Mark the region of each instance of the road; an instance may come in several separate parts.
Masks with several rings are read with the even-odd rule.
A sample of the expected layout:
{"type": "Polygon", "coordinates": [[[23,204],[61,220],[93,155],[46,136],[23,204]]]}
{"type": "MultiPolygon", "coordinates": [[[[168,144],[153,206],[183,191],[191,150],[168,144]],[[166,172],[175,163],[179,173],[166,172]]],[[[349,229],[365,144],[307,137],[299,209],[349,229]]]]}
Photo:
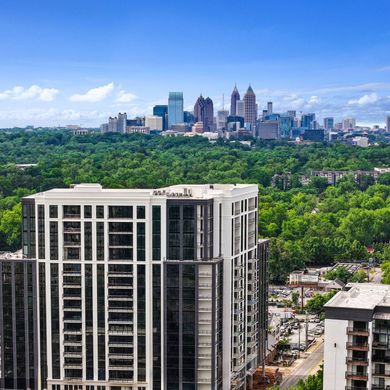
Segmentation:
{"type": "Polygon", "coordinates": [[[381,269],[379,268],[374,268],[373,271],[374,271],[370,276],[370,282],[373,283],[381,283],[382,275],[381,269]]]}
{"type": "Polygon", "coordinates": [[[306,359],[289,375],[282,382],[280,386],[280,390],[286,390],[296,385],[299,379],[304,379],[311,374],[314,369],[322,362],[323,358],[324,350],[324,346],[323,341],[318,348],[309,355],[307,359],[306,359]]]}

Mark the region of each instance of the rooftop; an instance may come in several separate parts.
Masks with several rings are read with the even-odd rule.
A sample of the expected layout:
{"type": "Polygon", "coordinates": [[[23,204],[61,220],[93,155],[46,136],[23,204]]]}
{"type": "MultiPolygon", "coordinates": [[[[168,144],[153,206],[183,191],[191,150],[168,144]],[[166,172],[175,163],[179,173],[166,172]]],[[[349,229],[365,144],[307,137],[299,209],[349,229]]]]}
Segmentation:
{"type": "Polygon", "coordinates": [[[240,196],[246,194],[253,194],[255,197],[258,191],[258,186],[253,184],[187,184],[177,185],[155,189],[104,189],[100,184],[92,183],[75,184],[68,188],[57,188],[25,197],[38,199],[67,197],[72,198],[84,197],[99,198],[105,197],[116,198],[140,197],[145,198],[151,197],[174,198],[209,199],[216,197],[231,197],[240,196]]]}
{"type": "Polygon", "coordinates": [[[351,283],[346,286],[351,288],[347,291],[341,291],[332,298],[324,307],[343,308],[366,309],[373,309],[377,306],[390,306],[390,285],[367,283],[351,283]]]}

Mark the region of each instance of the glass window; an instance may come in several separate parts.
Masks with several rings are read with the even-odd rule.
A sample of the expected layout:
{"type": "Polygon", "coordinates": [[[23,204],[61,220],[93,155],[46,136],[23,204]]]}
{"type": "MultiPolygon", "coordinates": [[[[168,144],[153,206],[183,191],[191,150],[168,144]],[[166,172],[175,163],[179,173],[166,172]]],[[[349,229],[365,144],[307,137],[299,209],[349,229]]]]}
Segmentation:
{"type": "Polygon", "coordinates": [[[92,206],[88,205],[85,205],[84,208],[84,218],[92,218],[92,206]]]}
{"type": "Polygon", "coordinates": [[[109,206],[109,218],[120,218],[129,219],[133,218],[133,207],[131,206],[109,206]]]}
{"type": "Polygon", "coordinates": [[[137,206],[137,219],[145,219],[145,206],[137,206]]]}
{"type": "Polygon", "coordinates": [[[50,218],[58,218],[58,206],[56,205],[51,205],[50,204],[49,209],[50,218]]]}
{"type": "Polygon", "coordinates": [[[72,205],[64,205],[63,208],[63,218],[80,218],[81,207],[80,206],[72,205]]]}
{"type": "Polygon", "coordinates": [[[96,206],[96,218],[102,219],[103,217],[104,219],[104,206],[96,206]]]}

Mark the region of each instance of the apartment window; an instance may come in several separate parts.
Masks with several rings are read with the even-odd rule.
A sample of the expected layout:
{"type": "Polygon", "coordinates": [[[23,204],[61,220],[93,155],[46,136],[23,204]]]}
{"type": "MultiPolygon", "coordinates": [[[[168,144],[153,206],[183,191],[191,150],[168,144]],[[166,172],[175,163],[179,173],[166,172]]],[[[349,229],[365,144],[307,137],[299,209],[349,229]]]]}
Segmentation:
{"type": "Polygon", "coordinates": [[[137,223],[137,260],[140,261],[145,261],[145,223],[143,222],[141,223],[137,223]]]}
{"type": "Polygon", "coordinates": [[[92,218],[92,206],[90,205],[85,205],[84,208],[84,218],[92,218]]]}
{"type": "Polygon", "coordinates": [[[161,207],[159,206],[153,206],[152,209],[152,260],[160,260],[161,258],[161,207]]]}
{"type": "Polygon", "coordinates": [[[22,236],[23,256],[29,258],[36,258],[36,245],[35,222],[35,204],[28,204],[24,203],[22,210],[22,229],[23,231],[22,236]]]}
{"type": "Polygon", "coordinates": [[[97,222],[96,225],[96,244],[97,256],[97,260],[104,260],[104,223],[102,222],[97,222]]]}
{"type": "Polygon", "coordinates": [[[104,206],[96,206],[96,218],[101,219],[105,218],[104,217],[104,206]]]}
{"type": "Polygon", "coordinates": [[[59,295],[58,264],[50,264],[50,279],[51,307],[51,336],[52,362],[52,377],[55,379],[60,379],[60,345],[59,326],[60,328],[59,319],[59,295]]]}
{"type": "Polygon", "coordinates": [[[44,259],[45,257],[45,214],[44,205],[38,205],[38,258],[40,259],[44,259]]]}
{"type": "Polygon", "coordinates": [[[58,260],[58,222],[50,221],[50,259],[53,260],[58,260]]]}
{"type": "Polygon", "coordinates": [[[145,265],[138,265],[137,270],[137,314],[138,336],[137,345],[138,343],[138,381],[146,381],[146,335],[145,337],[146,329],[146,315],[145,292],[145,265]]]}
{"type": "Polygon", "coordinates": [[[63,218],[80,218],[81,214],[81,208],[80,206],[72,205],[64,205],[63,208],[63,218]]]}
{"type": "Polygon", "coordinates": [[[85,306],[86,346],[86,380],[93,379],[94,368],[93,363],[94,358],[93,337],[93,287],[92,264],[85,264],[85,306]]]}
{"type": "Polygon", "coordinates": [[[128,219],[132,219],[133,217],[133,207],[131,206],[109,206],[109,218],[128,219]]]}
{"type": "Polygon", "coordinates": [[[58,206],[56,205],[50,205],[49,208],[49,214],[50,218],[58,218],[58,206]]]}
{"type": "Polygon", "coordinates": [[[137,219],[145,219],[145,206],[137,206],[137,219]]]}
{"type": "Polygon", "coordinates": [[[105,367],[106,363],[105,358],[105,298],[105,272],[103,264],[97,264],[97,303],[98,337],[98,380],[105,380],[106,374],[105,367]]]}
{"type": "Polygon", "coordinates": [[[85,222],[84,225],[84,254],[85,260],[92,260],[92,223],[90,222],[85,222]]]}
{"type": "Polygon", "coordinates": [[[131,248],[109,248],[109,259],[112,260],[133,260],[133,249],[131,248]]]}

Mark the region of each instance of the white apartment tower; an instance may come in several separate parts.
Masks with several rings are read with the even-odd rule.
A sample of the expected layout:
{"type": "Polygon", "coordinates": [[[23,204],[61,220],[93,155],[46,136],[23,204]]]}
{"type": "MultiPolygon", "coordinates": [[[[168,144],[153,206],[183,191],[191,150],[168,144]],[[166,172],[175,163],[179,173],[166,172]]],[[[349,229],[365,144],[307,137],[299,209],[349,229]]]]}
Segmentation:
{"type": "Polygon", "coordinates": [[[55,189],[23,198],[23,251],[25,258],[37,258],[39,374],[40,388],[54,390],[196,390],[246,389],[246,382],[253,371],[262,362],[267,324],[267,261],[268,241],[257,241],[258,191],[257,185],[180,185],[159,189],[103,189],[99,184],[80,184],[68,189],[55,189]]]}
{"type": "Polygon", "coordinates": [[[378,284],[364,283],[347,285],[348,291],[341,291],[325,305],[325,339],[324,362],[324,390],[364,390],[369,389],[384,390],[390,388],[390,286],[378,284]]]}

